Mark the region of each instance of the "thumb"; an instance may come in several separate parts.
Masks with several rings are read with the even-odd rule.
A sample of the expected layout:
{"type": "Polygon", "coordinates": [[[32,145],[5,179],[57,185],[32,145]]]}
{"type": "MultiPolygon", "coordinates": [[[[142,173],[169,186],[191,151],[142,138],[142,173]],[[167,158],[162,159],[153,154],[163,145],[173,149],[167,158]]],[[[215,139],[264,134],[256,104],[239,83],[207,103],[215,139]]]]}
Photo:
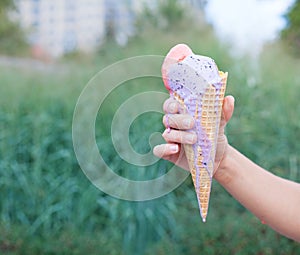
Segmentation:
{"type": "Polygon", "coordinates": [[[224,130],[225,127],[227,123],[228,123],[232,116],[234,111],[234,104],[235,100],[233,96],[229,95],[231,96],[227,96],[224,98],[222,111],[220,125],[220,130],[224,130]]]}

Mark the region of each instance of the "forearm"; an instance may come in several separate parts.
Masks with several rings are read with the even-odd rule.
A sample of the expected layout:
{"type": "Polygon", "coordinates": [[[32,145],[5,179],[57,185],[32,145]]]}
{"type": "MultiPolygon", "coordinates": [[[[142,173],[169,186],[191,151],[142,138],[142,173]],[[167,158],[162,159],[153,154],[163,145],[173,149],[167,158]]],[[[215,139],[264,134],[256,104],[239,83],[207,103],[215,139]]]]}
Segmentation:
{"type": "Polygon", "coordinates": [[[229,145],[222,164],[214,176],[217,181],[231,194],[262,221],[280,233],[294,239],[300,243],[300,184],[295,183],[281,178],[274,175],[255,164],[229,145]]]}

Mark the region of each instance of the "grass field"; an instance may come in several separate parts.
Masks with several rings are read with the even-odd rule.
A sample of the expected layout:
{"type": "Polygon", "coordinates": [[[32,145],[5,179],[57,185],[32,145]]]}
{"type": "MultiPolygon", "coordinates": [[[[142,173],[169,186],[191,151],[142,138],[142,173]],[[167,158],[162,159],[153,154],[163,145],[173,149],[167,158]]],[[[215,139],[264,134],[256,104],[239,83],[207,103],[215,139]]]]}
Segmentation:
{"type": "MultiPolygon", "coordinates": [[[[300,105],[298,99],[300,95],[300,60],[291,58],[279,45],[269,45],[264,51],[254,70],[248,59],[235,60],[226,54],[226,47],[220,45],[207,27],[189,28],[183,26],[180,35],[175,31],[159,32],[151,29],[130,41],[126,49],[108,43],[93,57],[71,57],[58,64],[56,69],[48,71],[36,71],[29,68],[15,68],[1,67],[0,85],[0,192],[1,196],[0,211],[0,254],[187,254],[298,254],[300,250],[299,244],[280,236],[259,221],[214,182],[209,213],[207,223],[203,224],[199,216],[197,203],[190,178],[174,191],[158,199],[142,202],[132,202],[116,199],[102,192],[92,185],[80,169],[74,153],[72,141],[72,118],[77,99],[87,82],[101,69],[121,59],[138,55],[156,54],[162,55],[178,42],[188,43],[196,52],[213,57],[221,69],[229,72],[228,93],[236,97],[236,108],[234,116],[227,129],[228,138],[233,145],[253,160],[276,174],[300,182],[300,143],[300,105]]],[[[115,171],[132,178],[154,178],[170,168],[170,164],[162,161],[147,167],[130,170],[130,165],[117,155],[113,147],[109,131],[113,114],[124,99],[144,90],[165,91],[160,79],[149,79],[144,81],[143,89],[139,87],[140,80],[129,81],[130,89],[124,88],[112,95],[110,100],[104,104],[96,126],[97,138],[105,159],[115,171]]],[[[129,137],[135,149],[141,153],[149,152],[148,133],[163,131],[160,113],[139,116],[133,124],[129,137]]]]}

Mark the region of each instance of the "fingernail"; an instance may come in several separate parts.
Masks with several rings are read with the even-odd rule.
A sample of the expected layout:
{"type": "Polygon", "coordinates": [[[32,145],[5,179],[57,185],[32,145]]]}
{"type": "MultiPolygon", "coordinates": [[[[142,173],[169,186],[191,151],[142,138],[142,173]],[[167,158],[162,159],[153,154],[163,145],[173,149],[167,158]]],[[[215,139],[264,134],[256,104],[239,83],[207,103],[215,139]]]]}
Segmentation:
{"type": "Polygon", "coordinates": [[[170,103],[169,105],[169,109],[172,113],[173,112],[176,110],[176,103],[172,102],[174,103],[170,103]]]}
{"type": "Polygon", "coordinates": [[[171,151],[174,152],[178,152],[178,145],[171,145],[170,148],[171,151]]]}
{"type": "Polygon", "coordinates": [[[195,135],[193,134],[188,134],[186,137],[187,142],[190,143],[194,143],[195,141],[195,135]]]}
{"type": "Polygon", "coordinates": [[[183,120],[183,126],[186,128],[190,128],[191,126],[191,120],[188,118],[187,118],[183,120]]]}

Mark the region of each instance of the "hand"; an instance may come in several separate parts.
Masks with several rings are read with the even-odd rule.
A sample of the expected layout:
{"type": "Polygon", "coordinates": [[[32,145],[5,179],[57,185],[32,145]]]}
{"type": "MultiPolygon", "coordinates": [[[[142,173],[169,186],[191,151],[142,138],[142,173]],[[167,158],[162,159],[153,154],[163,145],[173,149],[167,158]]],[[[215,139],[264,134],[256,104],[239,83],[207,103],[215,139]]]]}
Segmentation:
{"type": "MultiPolygon", "coordinates": [[[[193,128],[195,123],[194,119],[190,115],[184,114],[179,114],[179,105],[174,99],[170,98],[165,101],[163,108],[166,113],[163,118],[163,123],[167,129],[163,132],[163,137],[167,143],[165,144],[155,146],[153,152],[156,156],[170,161],[174,163],[184,169],[189,170],[187,159],[184,153],[182,144],[193,144],[197,141],[197,137],[195,133],[187,131],[193,128]]],[[[217,144],[217,149],[215,159],[215,164],[214,175],[218,169],[222,167],[222,160],[226,155],[228,144],[227,138],[224,132],[226,125],[232,116],[234,108],[234,99],[231,95],[224,98],[224,99],[217,144]]]]}

